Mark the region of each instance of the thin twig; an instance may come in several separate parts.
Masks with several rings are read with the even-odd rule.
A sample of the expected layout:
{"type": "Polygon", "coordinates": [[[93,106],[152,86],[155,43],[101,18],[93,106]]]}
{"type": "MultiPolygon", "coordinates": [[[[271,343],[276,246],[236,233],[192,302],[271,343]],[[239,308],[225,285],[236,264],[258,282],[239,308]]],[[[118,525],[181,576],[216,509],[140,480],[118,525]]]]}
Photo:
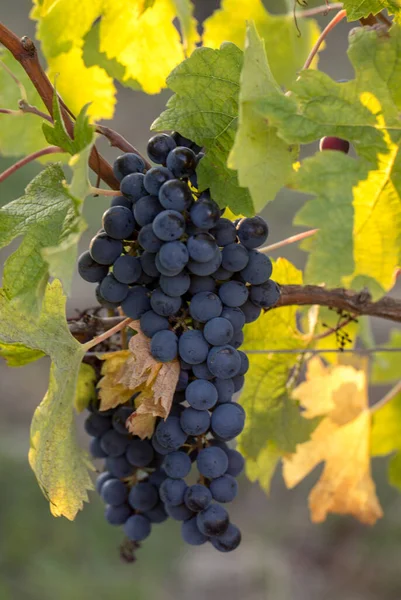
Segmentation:
{"type": "Polygon", "coordinates": [[[336,326],[314,337],[313,336],[313,341],[315,341],[323,339],[339,331],[351,322],[355,321],[355,317],[353,316],[349,316],[342,321],[336,326]]]}
{"type": "Polygon", "coordinates": [[[312,229],[314,230],[309,230],[295,235],[287,238],[276,243],[258,249],[258,251],[264,253],[268,253],[279,248],[295,243],[312,236],[320,230],[318,229],[312,229]]]}
{"type": "Polygon", "coordinates": [[[115,190],[107,190],[100,188],[92,186],[90,188],[90,194],[96,195],[111,196],[120,196],[124,195],[120,192],[115,190]]]}
{"type": "Polygon", "coordinates": [[[42,156],[55,153],[64,153],[63,149],[57,146],[52,146],[39,150],[25,157],[12,165],[2,173],[0,175],[0,183],[1,183],[15,172],[27,164],[33,161],[42,156]]]}
{"type": "Polygon", "coordinates": [[[97,132],[105,136],[109,141],[111,146],[119,149],[125,152],[133,153],[140,157],[145,162],[146,169],[150,169],[152,165],[150,163],[139,151],[120,134],[114,130],[110,128],[100,125],[95,128],[97,132]]]}
{"type": "Polygon", "coordinates": [[[370,408],[370,412],[373,413],[379,410],[394,398],[399,393],[401,393],[401,379],[381,400],[376,403],[370,408]]]}
{"type": "Polygon", "coordinates": [[[303,67],[303,71],[309,68],[320,47],[327,36],[336,26],[339,23],[346,17],[346,10],[340,10],[324,29],[316,42],[313,47],[303,67]]]}
{"type": "Polygon", "coordinates": [[[112,328],[105,332],[97,336],[88,342],[82,345],[82,346],[86,351],[101,343],[110,337],[119,332],[125,327],[126,327],[134,320],[130,318],[126,318],[112,328]]]}
{"type": "Polygon", "coordinates": [[[21,113],[22,112],[10,109],[0,108],[0,114],[7,114],[17,116],[19,116],[21,113]]]}
{"type": "Polygon", "coordinates": [[[47,120],[48,122],[53,123],[53,119],[47,114],[41,111],[36,107],[32,105],[30,105],[27,101],[23,100],[20,100],[18,104],[19,108],[22,113],[28,113],[36,115],[43,119],[47,120]]]}
{"type": "Polygon", "coordinates": [[[296,17],[301,18],[314,17],[320,15],[325,15],[332,11],[339,10],[343,9],[343,3],[337,2],[338,3],[328,4],[322,5],[314,8],[296,12],[296,17]]]}
{"type": "Polygon", "coordinates": [[[14,81],[18,87],[20,91],[22,99],[26,101],[27,101],[27,95],[26,90],[24,86],[21,81],[20,81],[6,64],[1,60],[0,61],[0,65],[9,75],[14,81]]]}

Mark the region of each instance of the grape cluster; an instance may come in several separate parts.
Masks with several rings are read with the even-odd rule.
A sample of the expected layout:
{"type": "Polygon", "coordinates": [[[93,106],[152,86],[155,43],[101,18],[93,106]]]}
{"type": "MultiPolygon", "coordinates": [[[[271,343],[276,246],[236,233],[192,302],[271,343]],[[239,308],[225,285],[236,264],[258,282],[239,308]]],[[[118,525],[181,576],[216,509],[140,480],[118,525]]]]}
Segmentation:
{"type": "Polygon", "coordinates": [[[149,534],[152,523],[160,522],[169,516],[182,522],[182,536],[188,544],[199,545],[209,540],[220,551],[234,550],[242,538],[237,527],[230,523],[224,504],[233,500],[237,493],[236,477],[244,467],[241,455],[226,444],[243,431],[245,416],[243,408],[233,400],[233,395],[241,389],[249,366],[246,354],[239,349],[243,340],[243,326],[258,319],[262,309],[271,308],[279,299],[280,289],[271,279],[272,263],[268,257],[257,250],[268,237],[268,225],[258,216],[229,221],[207,191],[198,192],[196,168],[203,155],[199,147],[177,133],[156,135],[150,139],[147,150],[150,159],[158,165],[146,171],[144,160],[135,154],[128,153],[116,158],[114,169],[122,194],[113,198],[111,206],[103,215],[103,229],[92,239],[89,251],[81,255],[78,264],[80,274],[86,281],[99,283],[96,292],[98,301],[108,308],[120,307],[126,316],[140,321],[141,330],[150,339],[151,354],[159,363],[180,359],[181,369],[171,412],[165,421],[158,422],[151,442],[129,437],[120,425],[133,409],[129,406],[120,407],[114,414],[93,412],[87,420],[109,425],[105,431],[87,427],[88,433],[95,436],[92,446],[93,456],[106,458],[107,472],[99,477],[98,488],[107,505],[106,518],[112,524],[123,524],[126,535],[134,542],[139,542],[149,534]],[[189,486],[185,480],[195,460],[198,472],[197,483],[189,486]]]}

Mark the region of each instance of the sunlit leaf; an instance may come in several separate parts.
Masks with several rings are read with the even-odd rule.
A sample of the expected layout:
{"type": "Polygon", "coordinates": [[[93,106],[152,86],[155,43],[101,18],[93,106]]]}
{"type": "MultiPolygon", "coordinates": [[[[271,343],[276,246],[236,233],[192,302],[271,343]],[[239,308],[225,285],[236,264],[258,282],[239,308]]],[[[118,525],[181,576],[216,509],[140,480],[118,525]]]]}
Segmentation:
{"type": "Polygon", "coordinates": [[[0,357],[6,360],[8,367],[20,367],[35,361],[44,356],[43,351],[28,348],[22,344],[16,343],[0,343],[0,357]]]}

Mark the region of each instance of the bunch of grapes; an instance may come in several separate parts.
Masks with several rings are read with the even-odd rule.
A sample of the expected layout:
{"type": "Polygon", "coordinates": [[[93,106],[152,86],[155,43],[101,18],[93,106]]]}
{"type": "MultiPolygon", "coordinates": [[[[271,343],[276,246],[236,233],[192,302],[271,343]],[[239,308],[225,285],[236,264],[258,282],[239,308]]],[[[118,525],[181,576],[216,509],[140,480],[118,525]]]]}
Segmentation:
{"type": "Polygon", "coordinates": [[[123,524],[126,535],[135,544],[149,536],[152,523],[159,523],[169,516],[182,522],[182,537],[188,544],[199,545],[209,541],[220,551],[234,550],[241,541],[240,531],[230,520],[224,504],[231,502],[237,494],[236,476],[243,470],[243,457],[227,444],[242,432],[246,413],[232,398],[242,387],[249,364],[246,354],[240,350],[244,325],[256,320],[262,311],[277,304],[280,294],[279,286],[271,280],[272,264],[267,256],[256,249],[267,240],[268,226],[259,216],[230,222],[207,191],[198,192],[196,168],[204,153],[192,142],[176,133],[156,135],[150,139],[147,150],[150,159],[158,165],[146,171],[144,161],[136,154],[128,153],[118,157],[114,164],[114,173],[119,180],[122,195],[114,197],[111,206],[103,215],[103,227],[91,242],[89,251],[81,255],[78,264],[80,274],[86,281],[97,282],[96,296],[103,307],[120,308],[126,316],[140,321],[141,331],[150,339],[151,354],[159,362],[180,361],[181,370],[170,415],[157,423],[151,442],[130,436],[125,428],[125,421],[134,409],[131,405],[100,413],[95,408],[87,421],[87,432],[94,437],[91,447],[93,456],[106,459],[107,471],[98,477],[97,487],[106,504],[106,519],[112,524],[123,524]],[[198,473],[195,484],[189,485],[186,480],[195,461],[198,473]]]}

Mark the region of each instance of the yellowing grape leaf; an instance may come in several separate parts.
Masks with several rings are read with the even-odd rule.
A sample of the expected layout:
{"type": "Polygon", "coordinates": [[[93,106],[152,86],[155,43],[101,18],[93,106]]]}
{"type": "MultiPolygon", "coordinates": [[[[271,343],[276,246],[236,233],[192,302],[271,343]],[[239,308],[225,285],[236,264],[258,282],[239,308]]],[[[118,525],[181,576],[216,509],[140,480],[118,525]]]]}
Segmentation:
{"type": "MultiPolygon", "coordinates": [[[[291,87],[291,95],[285,96],[269,93],[259,103],[260,113],[278,129],[278,135],[288,143],[308,143],[328,134],[351,140],[359,156],[358,165],[352,165],[354,159],[347,157],[342,161],[344,169],[339,175],[344,181],[343,193],[345,197],[353,196],[353,272],[342,278],[342,283],[349,287],[360,288],[367,285],[375,298],[393,286],[395,270],[401,261],[401,159],[399,149],[401,134],[399,118],[401,103],[399,80],[401,72],[401,32],[400,27],[395,26],[384,36],[380,31],[363,28],[352,33],[350,37],[349,57],[355,70],[355,79],[346,83],[337,83],[321,72],[305,71],[291,87]],[[352,181],[354,168],[359,169],[358,182],[352,181]]],[[[335,193],[325,193],[325,201],[330,213],[318,219],[324,224],[317,239],[336,237],[338,220],[329,216],[334,214],[334,206],[328,201],[335,193]]],[[[304,172],[302,165],[298,175],[302,191],[315,191],[318,187],[320,197],[323,186],[318,183],[312,168],[304,172]]],[[[339,159],[329,155],[317,163],[306,163],[306,169],[313,164],[320,166],[319,175],[322,182],[333,177],[332,161],[339,167],[339,159]]],[[[314,276],[323,269],[326,275],[333,271],[333,260],[329,270],[320,246],[313,270],[314,276]]],[[[313,211],[306,208],[300,217],[305,224],[316,220],[313,211]]],[[[337,276],[342,268],[350,273],[350,264],[344,264],[344,252],[338,258],[337,276]]],[[[325,205],[320,198],[315,203],[321,212],[325,205]]],[[[313,283],[321,283],[321,279],[313,279],[313,283]]],[[[349,239],[349,226],[346,230],[349,239]]]]}
{"type": "Polygon", "coordinates": [[[347,12],[347,17],[348,21],[355,21],[361,19],[359,18],[367,17],[371,14],[376,14],[384,10],[388,11],[390,15],[394,15],[397,22],[401,23],[401,6],[399,0],[344,0],[344,8],[347,12]]]}
{"type": "MultiPolygon", "coordinates": [[[[273,15],[268,12],[263,5],[262,0],[222,0],[220,9],[218,9],[204,22],[203,44],[216,49],[225,41],[231,41],[241,48],[244,48],[246,25],[247,21],[254,21],[258,33],[265,42],[267,58],[274,77],[279,84],[286,87],[292,82],[303,65],[320,32],[317,22],[313,19],[298,19],[299,33],[295,24],[293,13],[282,15],[273,15]]],[[[312,67],[317,66],[317,56],[312,63],[312,67]]]]}
{"type": "MultiPolygon", "coordinates": [[[[240,401],[247,413],[245,428],[238,440],[240,450],[246,459],[246,473],[252,481],[258,480],[264,489],[268,490],[270,478],[266,473],[274,474],[271,467],[272,443],[276,449],[274,454],[294,451],[296,444],[308,438],[316,423],[303,419],[298,406],[289,396],[289,380],[291,372],[300,360],[296,350],[306,348],[308,344],[308,336],[302,334],[297,327],[296,317],[297,307],[290,306],[275,309],[262,314],[258,321],[245,326],[245,337],[242,350],[249,352],[250,367],[245,380],[245,385],[240,397],[240,401]],[[295,350],[294,354],[288,353],[284,354],[274,353],[252,354],[252,351],[269,350],[275,351],[282,350],[295,350]]],[[[274,262],[273,279],[282,284],[302,284],[302,273],[285,259],[281,258],[274,262]]]]}
{"type": "Polygon", "coordinates": [[[218,50],[199,48],[170,74],[167,81],[169,88],[176,93],[167,103],[167,109],[152,125],[152,129],[164,130],[175,129],[206,148],[206,155],[200,162],[197,170],[199,189],[210,188],[213,197],[220,206],[228,206],[235,214],[254,215],[255,209],[248,190],[239,187],[236,172],[227,167],[227,158],[233,144],[237,126],[238,112],[239,79],[243,61],[243,54],[234,44],[226,43],[218,50]]]}
{"type": "Polygon", "coordinates": [[[193,16],[194,8],[193,3],[189,0],[171,0],[180,23],[182,34],[184,51],[187,57],[192,53],[200,39],[197,29],[197,21],[193,16]]]}
{"type": "MultiPolygon", "coordinates": [[[[393,454],[390,460],[388,469],[389,481],[391,484],[401,490],[401,437],[400,433],[401,413],[401,393],[395,396],[392,400],[373,413],[373,419],[371,439],[371,452],[372,456],[385,456],[389,454],[393,454]]],[[[400,374],[400,370],[398,367],[398,378],[400,374]]]]}
{"type": "MultiPolygon", "coordinates": [[[[374,360],[371,381],[372,383],[383,384],[395,381],[400,378],[401,374],[400,360],[400,356],[399,352],[377,352],[374,356],[374,360]]],[[[401,348],[401,330],[392,330],[388,342],[381,347],[392,349],[401,348]]]]}
{"type": "Polygon", "coordinates": [[[40,315],[35,319],[17,310],[1,290],[0,295],[0,341],[7,344],[20,344],[30,349],[42,352],[52,359],[50,374],[49,389],[34,414],[31,427],[31,447],[29,453],[29,461],[43,492],[50,502],[50,510],[54,516],[64,516],[71,520],[75,518],[77,512],[83,508],[83,502],[88,500],[87,491],[93,487],[88,471],[91,467],[89,457],[77,445],[74,427],[74,415],[73,404],[77,379],[85,349],[70,335],[65,316],[65,299],[60,282],[56,280],[47,286],[40,315]]]}
{"type": "Polygon", "coordinates": [[[8,344],[4,343],[0,343],[0,357],[6,360],[8,367],[20,367],[35,361],[44,356],[43,351],[28,348],[22,344],[16,343],[12,343],[8,344]]]}
{"type": "Polygon", "coordinates": [[[75,390],[74,404],[76,411],[79,413],[86,409],[90,402],[96,398],[96,391],[95,386],[97,378],[96,372],[92,366],[86,363],[81,363],[78,375],[76,391],[75,390]]]}
{"type": "Polygon", "coordinates": [[[134,395],[132,390],[119,382],[121,371],[130,355],[130,350],[122,350],[100,356],[103,361],[101,372],[102,376],[98,384],[100,403],[100,410],[108,410],[126,402],[134,395]]]}
{"type": "Polygon", "coordinates": [[[299,400],[304,410],[303,416],[306,420],[321,416],[325,416],[311,436],[311,440],[298,445],[294,454],[283,457],[283,476],[287,487],[292,488],[308,475],[323,460],[325,465],[322,475],[310,493],[309,504],[312,522],[321,522],[325,520],[328,513],[351,514],[365,524],[374,524],[383,513],[375,491],[375,486],[371,476],[370,457],[370,438],[371,416],[368,403],[367,391],[366,370],[347,365],[326,367],[319,357],[309,360],[305,382],[300,384],[293,392],[293,397],[299,400]]]}
{"type": "Polygon", "coordinates": [[[260,211],[268,201],[273,200],[276,194],[288,181],[292,173],[292,164],[297,157],[298,151],[297,146],[290,146],[277,136],[277,130],[266,121],[254,107],[255,103],[267,93],[275,93],[279,95],[283,93],[272,76],[266,58],[263,41],[259,37],[252,22],[247,29],[247,36],[240,82],[241,86],[239,100],[239,123],[234,145],[228,159],[228,167],[238,170],[238,179],[241,186],[248,187],[252,197],[256,211],[260,211]]]}

